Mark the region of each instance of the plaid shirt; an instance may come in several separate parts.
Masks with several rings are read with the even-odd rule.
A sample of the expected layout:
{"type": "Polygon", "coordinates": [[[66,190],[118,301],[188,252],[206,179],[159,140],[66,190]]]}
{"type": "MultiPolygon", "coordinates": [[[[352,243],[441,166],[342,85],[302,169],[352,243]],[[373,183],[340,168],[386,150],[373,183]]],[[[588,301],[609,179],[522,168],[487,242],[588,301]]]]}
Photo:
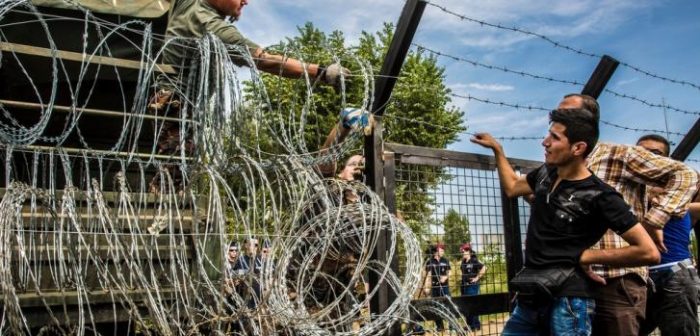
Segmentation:
{"type": "MultiPolygon", "coordinates": [[[[599,143],[588,157],[587,164],[594,174],[621,193],[624,199],[630,206],[633,212],[641,223],[660,228],[664,226],[671,216],[677,217],[684,215],[687,210],[687,205],[697,187],[698,179],[698,173],[681,162],[655,155],[640,147],[599,143]],[[664,190],[647,210],[646,186],[661,186],[664,190]]],[[[607,278],[618,277],[632,272],[640,274],[646,280],[647,267],[623,268],[617,268],[599,265],[594,265],[593,269],[598,274],[607,278]]],[[[609,230],[593,248],[603,249],[618,248],[629,246],[620,236],[609,230]]]]}

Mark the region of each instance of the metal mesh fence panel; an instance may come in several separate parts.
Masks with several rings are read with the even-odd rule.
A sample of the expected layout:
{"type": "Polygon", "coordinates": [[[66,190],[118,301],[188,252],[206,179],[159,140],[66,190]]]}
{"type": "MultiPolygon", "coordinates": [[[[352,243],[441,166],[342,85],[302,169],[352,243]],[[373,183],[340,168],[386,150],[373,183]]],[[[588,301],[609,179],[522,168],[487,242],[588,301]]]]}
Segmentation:
{"type": "MultiPolygon", "coordinates": [[[[395,150],[395,193],[398,215],[419,235],[426,265],[433,258],[436,245],[444,248],[443,256],[449,264],[449,271],[445,273],[449,294],[456,302],[467,296],[476,296],[471,301],[477,306],[488,303],[481,298],[496,295],[508,297],[507,247],[505,238],[503,201],[497,172],[492,158],[479,155],[427,149],[392,144],[391,149],[395,150]],[[469,267],[467,260],[475,256],[479,266],[469,267]],[[478,270],[483,263],[484,273],[478,270]]],[[[465,324],[451,328],[463,328],[468,326],[478,335],[499,335],[509,315],[507,307],[501,310],[479,315],[465,316],[465,324]]],[[[435,280],[426,267],[421,277],[423,281],[420,293],[416,293],[416,299],[427,299],[440,295],[435,280]]],[[[520,241],[524,241],[526,224],[529,217],[529,205],[520,198],[517,204],[521,235],[520,241]]],[[[527,161],[523,167],[526,171],[540,163],[527,161]]],[[[425,330],[433,329],[436,322],[424,321],[425,330]]]]}

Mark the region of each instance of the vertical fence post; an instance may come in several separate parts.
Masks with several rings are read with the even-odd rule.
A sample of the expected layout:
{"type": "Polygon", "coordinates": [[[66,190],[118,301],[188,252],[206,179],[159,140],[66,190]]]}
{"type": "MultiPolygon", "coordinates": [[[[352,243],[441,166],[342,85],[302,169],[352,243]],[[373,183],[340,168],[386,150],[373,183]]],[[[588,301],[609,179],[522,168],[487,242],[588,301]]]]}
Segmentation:
{"type": "MultiPolygon", "coordinates": [[[[375,116],[375,126],[371,135],[365,137],[364,152],[366,160],[365,181],[372,190],[376,192],[382,200],[385,196],[384,189],[385,178],[384,171],[382,126],[382,117],[409,49],[426,5],[426,0],[407,0],[401,14],[390,46],[383,63],[382,68],[376,81],[372,112],[375,116]]],[[[386,282],[380,283],[378,274],[371,272],[368,277],[370,289],[379,286],[378,291],[371,299],[371,314],[383,314],[391,304],[390,289],[386,282]]],[[[372,255],[372,259],[393,264],[395,262],[387,260],[387,237],[386,232],[380,232],[376,248],[372,255]]],[[[397,328],[390,329],[391,334],[397,333],[397,328]]]]}
{"type": "Polygon", "coordinates": [[[504,238],[506,257],[506,266],[508,282],[509,282],[523,266],[523,254],[520,225],[520,216],[517,198],[511,198],[506,195],[504,191],[501,190],[502,210],[504,225],[504,238]]]}
{"type": "Polygon", "coordinates": [[[386,151],[383,156],[384,160],[384,165],[385,191],[384,200],[385,204],[390,212],[395,215],[397,212],[395,188],[396,187],[395,180],[396,167],[395,160],[395,153],[386,151]]]}
{"type": "Polygon", "coordinates": [[[700,141],[700,117],[688,132],[683,138],[677,146],[671,155],[672,158],[681,161],[685,161],[700,141]]]}
{"type": "Polygon", "coordinates": [[[585,94],[597,99],[600,95],[617,68],[619,64],[617,60],[608,55],[604,55],[599,62],[599,63],[584,87],[581,93],[585,94]]]}
{"type": "MultiPolygon", "coordinates": [[[[396,215],[397,213],[395,182],[396,173],[395,154],[392,152],[384,152],[383,158],[384,162],[384,178],[385,182],[384,191],[384,201],[386,206],[390,213],[396,215]]],[[[398,274],[399,272],[398,247],[390,260],[387,260],[392,271],[398,274]]],[[[385,285],[384,288],[387,299],[387,306],[396,300],[397,294],[390,287],[385,285]]],[[[401,323],[395,323],[390,329],[388,335],[401,335],[401,323]]],[[[385,247],[389,247],[390,241],[390,237],[384,234],[385,247]]],[[[387,255],[384,260],[388,259],[387,255]]]]}

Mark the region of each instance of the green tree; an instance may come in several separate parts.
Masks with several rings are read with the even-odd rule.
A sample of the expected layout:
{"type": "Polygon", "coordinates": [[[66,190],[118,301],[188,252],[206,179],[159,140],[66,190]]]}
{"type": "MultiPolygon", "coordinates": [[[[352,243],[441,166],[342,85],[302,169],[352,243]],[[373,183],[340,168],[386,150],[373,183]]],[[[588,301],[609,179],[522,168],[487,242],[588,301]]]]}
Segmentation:
{"type": "MultiPolygon", "coordinates": [[[[281,141],[275,141],[276,136],[283,134],[295,144],[297,150],[314,151],[319,149],[329,131],[336,124],[343,99],[350,105],[360,106],[365,96],[365,84],[361,77],[350,77],[344,97],[331,87],[315,85],[311,95],[306,84],[303,80],[290,80],[266,74],[262,74],[265,92],[251,83],[246,84],[245,93],[251,107],[263,107],[266,114],[255,136],[242,136],[239,141],[250,141],[250,147],[273,153],[284,153],[290,150],[280,145],[281,141]],[[308,112],[302,134],[292,132],[301,121],[301,113],[304,109],[308,112]]],[[[464,130],[461,110],[450,106],[450,89],[445,86],[445,69],[437,64],[437,58],[414,50],[409,52],[386,110],[384,119],[385,139],[399,143],[436,148],[442,148],[457,140],[458,134],[464,130]],[[418,121],[407,124],[406,120],[418,121]]],[[[375,33],[363,32],[357,44],[348,46],[342,33],[337,31],[327,34],[314,27],[312,23],[307,23],[298,29],[298,36],[288,38],[270,49],[314,63],[331,64],[338,58],[355,74],[362,74],[361,67],[374,69],[374,74],[379,71],[393,36],[394,26],[386,23],[382,30],[375,33]]],[[[424,232],[434,208],[434,201],[429,192],[447,178],[441,168],[422,166],[397,171],[397,207],[402,210],[405,221],[419,234],[424,232]]],[[[243,127],[249,130],[254,127],[243,127]]]]}
{"type": "Polygon", "coordinates": [[[442,221],[444,232],[445,253],[451,257],[457,255],[461,255],[460,246],[463,243],[471,241],[468,218],[464,215],[460,214],[453,209],[450,209],[444,217],[442,221]]]}
{"type": "Polygon", "coordinates": [[[507,270],[505,257],[505,253],[498,244],[488,244],[479,256],[480,261],[486,265],[488,269],[483,280],[481,281],[482,285],[481,289],[482,293],[502,293],[508,291],[507,276],[507,270]]]}

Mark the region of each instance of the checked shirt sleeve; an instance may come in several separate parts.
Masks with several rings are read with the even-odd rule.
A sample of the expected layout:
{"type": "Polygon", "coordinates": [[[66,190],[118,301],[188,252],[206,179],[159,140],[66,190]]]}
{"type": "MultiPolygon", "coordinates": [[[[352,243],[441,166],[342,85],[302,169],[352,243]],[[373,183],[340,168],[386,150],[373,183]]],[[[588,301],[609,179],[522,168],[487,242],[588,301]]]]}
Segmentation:
{"type": "Polygon", "coordinates": [[[664,191],[651,201],[650,207],[644,215],[644,223],[656,227],[663,227],[670,217],[682,217],[687,210],[687,206],[696,190],[698,181],[698,173],[686,165],[678,161],[653,154],[640,147],[628,146],[625,157],[625,173],[629,179],[642,184],[661,187],[664,191]]]}

